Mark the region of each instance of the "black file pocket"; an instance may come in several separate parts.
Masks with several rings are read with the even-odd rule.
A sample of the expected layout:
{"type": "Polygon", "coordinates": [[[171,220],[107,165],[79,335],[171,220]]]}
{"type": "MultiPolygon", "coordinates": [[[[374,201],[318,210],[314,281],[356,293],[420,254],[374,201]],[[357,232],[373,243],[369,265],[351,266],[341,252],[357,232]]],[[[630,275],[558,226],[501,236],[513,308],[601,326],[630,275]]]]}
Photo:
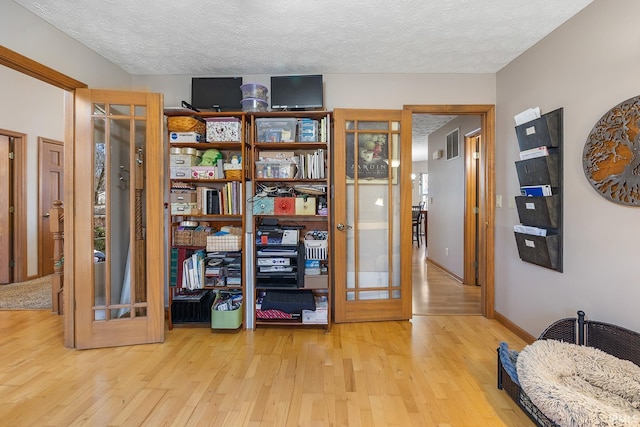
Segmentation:
{"type": "Polygon", "coordinates": [[[552,269],[557,270],[560,265],[560,236],[556,234],[541,236],[534,235],[515,232],[516,241],[520,258],[524,261],[552,269]]]}
{"type": "Polygon", "coordinates": [[[521,151],[542,146],[551,147],[558,147],[562,138],[561,119],[561,110],[555,110],[536,119],[518,126],[515,129],[518,142],[521,151]]]}
{"type": "Polygon", "coordinates": [[[539,118],[517,126],[515,129],[520,151],[520,160],[515,162],[516,170],[520,186],[521,195],[515,197],[516,204],[520,225],[513,226],[520,260],[561,272],[563,271],[563,158],[563,112],[561,108],[543,115],[539,118]]]}
{"type": "Polygon", "coordinates": [[[535,196],[531,197],[525,196],[516,196],[515,200],[519,218],[522,224],[525,225],[546,228],[558,228],[560,223],[561,208],[560,198],[557,194],[550,196],[535,196]]]}
{"type": "Polygon", "coordinates": [[[560,179],[559,176],[559,158],[558,154],[551,154],[549,155],[515,162],[518,177],[521,187],[525,186],[542,185],[549,185],[552,187],[558,187],[560,179]]]}

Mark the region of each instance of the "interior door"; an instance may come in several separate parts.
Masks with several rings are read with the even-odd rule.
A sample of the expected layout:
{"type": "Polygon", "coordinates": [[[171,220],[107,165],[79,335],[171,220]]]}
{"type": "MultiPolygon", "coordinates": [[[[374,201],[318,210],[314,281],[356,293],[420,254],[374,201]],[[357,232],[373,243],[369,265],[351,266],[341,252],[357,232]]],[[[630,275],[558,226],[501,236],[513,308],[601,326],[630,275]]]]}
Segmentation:
{"type": "Polygon", "coordinates": [[[7,284],[12,282],[12,268],[11,263],[13,258],[12,253],[12,247],[13,243],[11,226],[13,217],[11,204],[13,199],[12,194],[10,158],[10,138],[5,135],[0,135],[0,210],[0,284],[7,284]]]}
{"type": "Polygon", "coordinates": [[[163,221],[164,153],[162,131],[162,95],[158,94],[82,89],[77,89],[75,101],[75,132],[73,156],[73,197],[65,202],[65,234],[72,223],[73,254],[72,271],[74,281],[76,348],[90,348],[160,342],[164,341],[164,232],[163,221]]]}
{"type": "Polygon", "coordinates": [[[53,237],[50,228],[50,219],[49,210],[55,200],[63,200],[63,191],[64,183],[63,174],[64,164],[63,143],[58,141],[48,140],[43,138],[39,138],[40,162],[39,172],[40,176],[39,195],[40,229],[39,227],[40,249],[39,259],[41,276],[52,274],[54,270],[54,260],[53,237]]]}
{"type": "Polygon", "coordinates": [[[410,111],[335,109],[334,114],[334,185],[335,319],[337,323],[344,322],[410,319],[411,315],[411,117],[410,111]]]}

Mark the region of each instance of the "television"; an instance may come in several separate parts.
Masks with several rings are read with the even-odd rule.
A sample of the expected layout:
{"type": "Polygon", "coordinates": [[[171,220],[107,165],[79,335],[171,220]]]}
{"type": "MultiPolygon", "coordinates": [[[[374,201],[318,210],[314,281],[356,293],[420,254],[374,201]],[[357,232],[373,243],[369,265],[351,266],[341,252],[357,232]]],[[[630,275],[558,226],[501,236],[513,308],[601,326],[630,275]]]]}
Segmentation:
{"type": "Polygon", "coordinates": [[[192,77],[191,96],[191,105],[195,108],[202,111],[241,111],[241,107],[242,93],[240,87],[243,84],[242,77],[192,77]]]}
{"type": "Polygon", "coordinates": [[[323,108],[323,75],[295,75],[293,76],[272,76],[270,93],[271,105],[271,110],[311,110],[323,108]]]}

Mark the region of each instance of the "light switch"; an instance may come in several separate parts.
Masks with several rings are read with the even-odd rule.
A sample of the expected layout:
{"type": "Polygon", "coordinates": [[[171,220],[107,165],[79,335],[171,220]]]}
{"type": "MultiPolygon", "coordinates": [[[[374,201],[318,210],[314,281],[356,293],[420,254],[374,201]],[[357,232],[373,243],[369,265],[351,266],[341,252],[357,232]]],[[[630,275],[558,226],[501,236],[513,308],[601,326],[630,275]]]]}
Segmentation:
{"type": "Polygon", "coordinates": [[[496,206],[497,208],[501,208],[502,206],[502,196],[500,195],[496,195],[496,206]]]}
{"type": "Polygon", "coordinates": [[[509,207],[508,205],[509,209],[514,209],[516,208],[515,197],[516,196],[510,197],[509,198],[509,203],[508,201],[509,207]]]}

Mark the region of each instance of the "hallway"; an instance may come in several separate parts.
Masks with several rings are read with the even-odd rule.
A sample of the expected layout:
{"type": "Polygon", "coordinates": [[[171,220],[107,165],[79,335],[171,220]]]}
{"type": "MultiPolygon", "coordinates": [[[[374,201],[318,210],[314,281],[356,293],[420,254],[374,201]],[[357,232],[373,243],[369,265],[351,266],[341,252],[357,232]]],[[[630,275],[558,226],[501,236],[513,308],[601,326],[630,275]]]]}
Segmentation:
{"type": "Polygon", "coordinates": [[[414,316],[429,315],[481,315],[481,286],[465,286],[438,267],[425,261],[425,244],[418,247],[413,244],[412,265],[412,306],[412,312],[414,316]]]}

